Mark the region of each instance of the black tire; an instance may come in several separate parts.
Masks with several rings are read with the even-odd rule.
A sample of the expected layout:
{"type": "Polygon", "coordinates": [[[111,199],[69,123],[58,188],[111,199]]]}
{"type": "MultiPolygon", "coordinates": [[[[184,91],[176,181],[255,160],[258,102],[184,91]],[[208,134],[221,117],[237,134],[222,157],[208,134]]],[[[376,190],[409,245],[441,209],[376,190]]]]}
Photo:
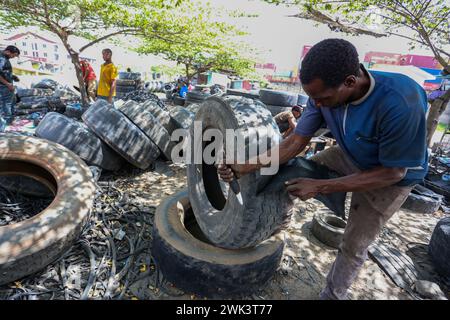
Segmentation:
{"type": "Polygon", "coordinates": [[[449,182],[441,180],[441,175],[432,175],[428,174],[426,178],[424,180],[424,186],[429,189],[435,192],[436,193],[444,196],[446,201],[450,203],[450,187],[449,182]]]}
{"type": "Polygon", "coordinates": [[[141,78],[141,73],[123,72],[119,72],[119,79],[122,80],[140,80],[141,78]]]}
{"type": "Polygon", "coordinates": [[[437,194],[431,190],[420,185],[416,185],[413,189],[408,197],[402,206],[402,208],[415,212],[420,213],[427,214],[431,214],[437,211],[441,205],[443,196],[437,194]]]}
{"type": "Polygon", "coordinates": [[[32,86],[33,88],[42,89],[47,89],[56,90],[60,85],[55,80],[49,79],[43,79],[38,83],[32,86]]]}
{"type": "Polygon", "coordinates": [[[56,112],[63,113],[66,111],[67,103],[60,98],[58,97],[50,97],[50,98],[47,103],[50,109],[51,110],[56,112]]]}
{"type": "Polygon", "coordinates": [[[35,132],[36,136],[55,142],[64,146],[76,154],[90,165],[95,165],[107,170],[115,171],[119,169],[123,163],[122,158],[103,142],[90,130],[83,124],[58,113],[50,112],[42,119],[35,132]]]}
{"type": "Polygon", "coordinates": [[[201,106],[201,104],[190,104],[184,108],[189,111],[190,112],[191,112],[195,115],[197,113],[201,106]]]}
{"type": "Polygon", "coordinates": [[[167,91],[165,92],[166,100],[172,100],[172,91],[167,91]]]}
{"type": "MultiPolygon", "coordinates": [[[[326,167],[313,161],[300,157],[291,160],[287,163],[281,166],[277,174],[273,176],[266,176],[264,180],[261,181],[257,188],[258,194],[262,192],[267,193],[278,193],[286,192],[284,182],[298,178],[323,179],[334,179],[342,176],[326,167]]],[[[343,219],[345,219],[345,208],[346,192],[339,192],[325,195],[319,194],[315,198],[323,203],[330,210],[343,219]]]]}
{"type": "Polygon", "coordinates": [[[211,96],[210,94],[201,92],[199,91],[191,91],[186,94],[186,102],[189,103],[200,103],[204,101],[209,97],[211,96]]]}
{"type": "Polygon", "coordinates": [[[226,94],[227,95],[241,96],[253,99],[259,99],[261,95],[257,94],[248,92],[243,90],[231,89],[227,89],[226,94]]]}
{"type": "Polygon", "coordinates": [[[266,89],[261,89],[259,93],[260,97],[260,100],[264,103],[268,105],[272,105],[284,107],[291,107],[297,104],[298,99],[298,95],[296,94],[286,92],[270,90],[266,89]]]}
{"type": "Polygon", "coordinates": [[[49,96],[53,95],[54,91],[51,89],[42,89],[34,88],[32,89],[17,89],[17,94],[21,99],[26,97],[37,96],[49,96]]]}
{"type": "Polygon", "coordinates": [[[124,95],[123,100],[127,101],[131,100],[142,103],[143,102],[152,101],[156,103],[163,109],[165,109],[165,106],[156,95],[152,93],[147,90],[138,90],[134,91],[124,95]]]}
{"type": "Polygon", "coordinates": [[[165,109],[161,108],[159,99],[158,101],[153,100],[149,100],[142,105],[144,109],[148,110],[163,126],[171,136],[172,132],[180,127],[179,126],[170,116],[169,112],[165,109]]]}
{"type": "Polygon", "coordinates": [[[291,111],[292,109],[292,107],[286,107],[270,105],[266,105],[266,107],[271,113],[274,118],[277,114],[278,114],[285,111],[291,111]]]}
{"type": "Polygon", "coordinates": [[[50,189],[35,179],[24,176],[0,176],[0,187],[1,187],[11,192],[21,194],[27,196],[43,198],[50,198],[54,196],[54,195],[50,189]]]}
{"type": "Polygon", "coordinates": [[[218,248],[205,241],[204,237],[198,229],[195,218],[190,209],[186,190],[168,198],[156,209],[153,233],[152,253],[157,265],[165,277],[177,287],[187,292],[207,297],[222,297],[240,294],[249,294],[263,286],[274,274],[280,263],[284,246],[280,236],[274,236],[252,248],[236,250],[229,250],[218,248]],[[182,206],[177,208],[177,204],[182,206]]]}
{"type": "Polygon", "coordinates": [[[447,217],[440,220],[433,231],[431,239],[429,245],[429,253],[435,267],[439,274],[446,278],[450,278],[450,217],[447,217]]]}
{"type": "Polygon", "coordinates": [[[185,108],[180,106],[176,106],[171,110],[170,114],[171,118],[176,121],[176,122],[180,128],[182,128],[186,129],[190,127],[194,120],[195,116],[196,115],[192,112],[191,112],[185,108]]]}
{"type": "Polygon", "coordinates": [[[306,107],[306,105],[309,99],[309,96],[303,94],[299,94],[298,96],[297,105],[304,107],[306,107]]]}
{"type": "Polygon", "coordinates": [[[134,86],[117,86],[116,88],[116,92],[119,93],[128,93],[133,92],[137,90],[137,87],[133,85],[134,86]]]}
{"type": "Polygon", "coordinates": [[[207,99],[207,98],[211,96],[209,93],[205,93],[200,91],[189,91],[191,92],[187,92],[186,97],[187,98],[192,100],[196,100],[203,101],[207,99]]]}
{"type": "Polygon", "coordinates": [[[63,99],[67,99],[69,100],[71,99],[80,100],[81,98],[80,94],[76,92],[68,87],[64,87],[56,89],[53,95],[55,97],[63,99]]]}
{"type": "Polygon", "coordinates": [[[180,106],[184,106],[186,101],[186,99],[178,96],[174,96],[174,97],[173,101],[175,105],[180,106]]]}
{"type": "Polygon", "coordinates": [[[333,248],[338,248],[342,241],[346,225],[346,222],[342,219],[332,214],[324,212],[319,212],[314,215],[312,222],[311,229],[311,233],[321,242],[333,248]]]}
{"type": "Polygon", "coordinates": [[[2,134],[0,138],[0,160],[8,165],[0,166],[0,176],[11,170],[15,170],[26,176],[35,177],[46,184],[56,192],[55,198],[47,208],[38,214],[27,220],[17,223],[0,227],[0,284],[6,284],[41,270],[61,256],[73,243],[77,239],[89,217],[89,212],[92,207],[95,193],[95,188],[90,170],[79,157],[64,147],[52,142],[33,137],[2,134]]]}
{"type": "Polygon", "coordinates": [[[79,108],[74,106],[68,105],[65,110],[64,115],[70,118],[81,120],[81,118],[83,114],[83,113],[88,109],[83,107],[79,108]]]}
{"type": "Polygon", "coordinates": [[[21,103],[25,105],[36,105],[42,103],[47,103],[50,97],[48,96],[29,96],[21,98],[21,103]]]}
{"type": "MultiPolygon", "coordinates": [[[[268,238],[289,223],[292,207],[292,203],[287,192],[257,194],[258,186],[266,177],[262,178],[257,172],[242,177],[239,181],[244,204],[241,206],[234,193],[226,191],[226,185],[218,177],[216,168],[213,164],[187,164],[187,174],[190,200],[199,225],[211,242],[223,248],[236,248],[251,247],[268,238]]],[[[201,121],[202,131],[206,129],[218,129],[225,135],[226,129],[240,129],[245,130],[249,128],[255,129],[262,133],[260,129],[270,127],[273,131],[274,135],[271,143],[277,144],[282,140],[276,125],[267,109],[257,100],[234,96],[212,97],[206,100],[196,115],[195,121],[201,121]]],[[[191,149],[192,157],[194,153],[203,154],[203,150],[195,150],[206,147],[200,143],[194,143],[191,149]]],[[[191,126],[191,138],[195,135],[191,126]]],[[[250,148],[247,138],[246,149],[250,148]]]]}
{"type": "Polygon", "coordinates": [[[91,130],[114,150],[130,163],[139,168],[146,169],[157,159],[160,154],[158,147],[146,136],[144,132],[135,125],[123,114],[105,101],[99,99],[83,114],[82,119],[91,130]]]}
{"type": "Polygon", "coordinates": [[[129,101],[124,104],[118,108],[125,115],[137,126],[157,145],[164,155],[166,159],[171,160],[171,153],[174,146],[170,139],[171,139],[170,135],[164,127],[160,123],[152,114],[148,109],[141,105],[133,101],[129,101]]]}

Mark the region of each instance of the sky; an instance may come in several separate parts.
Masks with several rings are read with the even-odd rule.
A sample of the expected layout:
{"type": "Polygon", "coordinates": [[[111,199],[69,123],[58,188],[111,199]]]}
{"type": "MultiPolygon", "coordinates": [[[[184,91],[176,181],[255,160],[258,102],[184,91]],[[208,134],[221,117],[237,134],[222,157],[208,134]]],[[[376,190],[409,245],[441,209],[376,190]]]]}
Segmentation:
{"type": "MultiPolygon", "coordinates": [[[[249,33],[243,40],[260,51],[261,62],[276,64],[279,71],[288,71],[297,69],[300,59],[303,45],[312,45],[326,38],[343,38],[353,43],[359,51],[361,61],[367,51],[380,51],[398,53],[407,53],[433,55],[430,51],[418,48],[410,52],[407,40],[397,37],[383,38],[379,39],[367,36],[354,37],[330,31],[327,26],[321,25],[316,26],[313,22],[301,19],[288,17],[286,16],[298,13],[298,8],[292,7],[288,8],[269,4],[259,0],[197,0],[203,2],[210,2],[213,7],[222,8],[229,10],[237,10],[260,15],[256,18],[227,18],[226,21],[249,33]]],[[[107,46],[113,48],[115,61],[131,67],[148,69],[152,66],[163,63],[162,59],[152,56],[142,57],[136,53],[119,48],[111,44],[102,43],[86,50],[84,54],[97,59],[98,68],[102,62],[101,49],[107,46]]],[[[74,48],[80,48],[85,41],[81,39],[75,39],[74,48]]],[[[44,34],[51,39],[55,40],[55,36],[39,30],[39,34],[44,34]]],[[[11,34],[30,30],[34,28],[20,28],[11,34]]]]}
{"type": "Polygon", "coordinates": [[[348,36],[344,34],[330,31],[328,27],[324,25],[315,26],[313,22],[297,18],[291,18],[286,16],[298,13],[298,9],[294,7],[287,8],[266,3],[259,0],[203,0],[208,1],[215,7],[222,7],[229,10],[238,10],[246,12],[259,14],[259,18],[231,18],[226,20],[251,34],[246,37],[246,42],[262,50],[262,55],[264,62],[272,62],[276,64],[278,69],[291,70],[298,66],[303,46],[312,45],[326,38],[343,38],[353,43],[357,49],[362,61],[367,51],[379,51],[397,53],[405,53],[432,55],[431,51],[419,48],[410,51],[408,41],[399,37],[392,37],[380,39],[368,36],[348,36]]]}

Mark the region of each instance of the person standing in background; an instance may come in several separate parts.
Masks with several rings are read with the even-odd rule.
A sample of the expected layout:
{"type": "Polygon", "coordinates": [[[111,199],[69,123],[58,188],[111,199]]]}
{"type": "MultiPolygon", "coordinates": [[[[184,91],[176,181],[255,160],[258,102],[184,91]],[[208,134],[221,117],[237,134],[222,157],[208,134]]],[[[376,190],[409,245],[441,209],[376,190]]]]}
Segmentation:
{"type": "Polygon", "coordinates": [[[113,99],[116,94],[115,89],[116,91],[116,81],[118,74],[117,67],[113,64],[112,59],[112,51],[109,49],[104,49],[102,52],[103,58],[105,62],[101,67],[99,83],[97,94],[97,98],[105,100],[109,102],[109,103],[113,103],[113,99]]]}
{"type": "Polygon", "coordinates": [[[84,60],[81,60],[80,63],[84,81],[85,81],[85,85],[88,96],[92,101],[95,101],[96,97],[96,92],[97,86],[96,75],[91,65],[88,61],[84,60]]]}
{"type": "Polygon", "coordinates": [[[17,47],[13,46],[8,46],[0,55],[0,132],[3,132],[7,125],[11,124],[14,118],[14,87],[13,82],[19,80],[12,72],[12,66],[10,62],[10,59],[18,57],[20,55],[20,51],[17,47]]]}

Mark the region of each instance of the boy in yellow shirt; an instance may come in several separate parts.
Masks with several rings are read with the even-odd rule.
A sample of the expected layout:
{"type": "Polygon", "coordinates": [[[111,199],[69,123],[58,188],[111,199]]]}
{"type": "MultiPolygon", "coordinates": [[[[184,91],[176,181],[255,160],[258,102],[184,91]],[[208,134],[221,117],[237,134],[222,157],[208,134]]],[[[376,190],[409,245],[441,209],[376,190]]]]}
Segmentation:
{"type": "Polygon", "coordinates": [[[112,51],[109,49],[104,49],[102,52],[103,58],[105,62],[101,67],[99,84],[97,94],[98,99],[108,100],[109,104],[113,102],[113,98],[116,94],[115,89],[116,91],[116,79],[118,75],[118,71],[116,67],[112,62],[112,51]]]}

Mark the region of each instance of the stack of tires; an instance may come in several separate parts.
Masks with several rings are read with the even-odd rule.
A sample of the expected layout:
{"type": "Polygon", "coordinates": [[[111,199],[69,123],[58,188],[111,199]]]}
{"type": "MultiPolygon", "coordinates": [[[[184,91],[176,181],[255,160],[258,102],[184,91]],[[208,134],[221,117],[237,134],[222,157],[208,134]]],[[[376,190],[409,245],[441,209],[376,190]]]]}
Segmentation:
{"type": "MultiPolygon", "coordinates": [[[[165,277],[177,287],[187,292],[209,297],[218,298],[252,293],[260,288],[273,276],[279,265],[284,247],[282,231],[289,223],[292,212],[293,204],[284,186],[285,181],[293,178],[304,177],[320,179],[338,177],[326,169],[306,159],[300,159],[282,167],[277,175],[262,175],[256,172],[244,176],[239,179],[242,201],[229,189],[228,185],[219,179],[215,163],[208,163],[200,156],[200,162],[191,161],[187,166],[188,190],[176,194],[166,199],[155,213],[152,250],[154,259],[165,277]]],[[[255,142],[255,136],[269,148],[281,141],[281,135],[272,116],[263,103],[256,99],[228,95],[220,97],[211,97],[203,102],[194,119],[201,124],[202,134],[211,129],[220,131],[225,140],[227,130],[232,129],[244,134],[244,154],[255,142]]],[[[211,148],[211,144],[192,141],[190,147],[191,159],[196,159],[196,155],[202,155],[211,148]]],[[[341,194],[339,200],[343,209],[345,202],[345,194],[341,194]]],[[[190,126],[190,135],[195,136],[194,126],[190,126]]],[[[239,151],[236,146],[232,153],[239,151]]],[[[264,152],[259,148],[258,153],[264,152]]]]}
{"type": "Polygon", "coordinates": [[[297,105],[299,98],[297,94],[287,92],[277,91],[265,89],[261,89],[259,93],[261,101],[266,105],[267,109],[271,112],[272,116],[276,116],[279,113],[286,111],[291,110],[292,106],[297,105]]]}
{"type": "Polygon", "coordinates": [[[88,164],[100,167],[106,170],[114,171],[119,169],[125,161],[140,169],[146,169],[152,165],[159,156],[167,160],[171,160],[171,152],[174,144],[171,140],[171,135],[174,130],[190,125],[191,113],[178,111],[173,119],[160,100],[155,95],[153,98],[140,103],[132,100],[127,101],[117,108],[102,100],[98,100],[82,114],[83,123],[54,112],[48,113],[41,121],[36,130],[37,136],[63,145],[75,153],[88,164]]]}
{"type": "Polygon", "coordinates": [[[34,88],[30,89],[17,89],[18,103],[18,107],[22,109],[29,109],[44,108],[48,107],[48,101],[55,91],[51,89],[45,89],[34,88]]]}
{"type": "Polygon", "coordinates": [[[79,103],[81,100],[80,95],[69,88],[59,85],[56,81],[49,79],[45,79],[33,85],[31,89],[17,89],[16,95],[17,97],[17,107],[18,111],[30,110],[34,111],[39,109],[43,111],[47,111],[49,110],[57,112],[64,113],[67,105],[74,103],[79,103]]]}
{"type": "Polygon", "coordinates": [[[205,93],[200,91],[192,91],[187,93],[186,98],[185,105],[187,106],[191,104],[200,104],[206,100],[207,98],[211,96],[209,93],[205,93]]]}
{"type": "Polygon", "coordinates": [[[190,111],[188,108],[185,108],[181,106],[176,105],[170,109],[170,115],[174,121],[176,121],[179,127],[185,129],[189,129],[192,124],[194,120],[195,116],[195,113],[190,111]]]}
{"type": "Polygon", "coordinates": [[[144,88],[143,87],[141,80],[141,74],[139,73],[125,72],[119,72],[119,78],[116,83],[116,99],[120,99],[124,98],[128,93],[144,88]]]}
{"type": "Polygon", "coordinates": [[[145,89],[146,89],[151,92],[164,92],[164,88],[165,86],[164,82],[160,81],[150,81],[145,84],[145,89]]]}
{"type": "Polygon", "coordinates": [[[440,195],[425,187],[421,185],[416,185],[412,190],[405,202],[403,203],[402,208],[409,210],[413,212],[425,214],[432,214],[436,212],[440,207],[442,205],[444,196],[440,195]]]}
{"type": "Polygon", "coordinates": [[[299,94],[298,96],[297,105],[302,107],[306,107],[307,103],[309,99],[309,96],[303,94],[299,94]]]}
{"type": "Polygon", "coordinates": [[[440,275],[446,279],[450,279],[450,217],[447,217],[440,220],[437,224],[432,234],[428,249],[429,254],[436,270],[440,275]]]}

